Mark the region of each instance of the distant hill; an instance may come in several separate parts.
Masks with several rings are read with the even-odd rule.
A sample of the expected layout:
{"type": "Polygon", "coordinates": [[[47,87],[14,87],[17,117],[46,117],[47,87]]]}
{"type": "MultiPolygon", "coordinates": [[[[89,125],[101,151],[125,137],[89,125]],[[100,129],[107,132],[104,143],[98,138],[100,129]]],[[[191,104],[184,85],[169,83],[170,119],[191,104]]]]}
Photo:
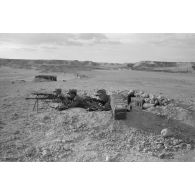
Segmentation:
{"type": "Polygon", "coordinates": [[[152,71],[172,72],[195,72],[195,62],[172,62],[154,61],[142,61],[140,62],[135,63],[132,67],[133,70],[152,71]]]}
{"type": "Polygon", "coordinates": [[[1,59],[0,57],[0,66],[6,66],[14,68],[18,68],[33,69],[39,70],[43,72],[72,72],[76,70],[77,71],[93,70],[96,69],[111,69],[126,68],[126,64],[112,63],[101,63],[89,61],[68,60],[36,60],[16,59],[1,59]]]}
{"type": "Polygon", "coordinates": [[[0,67],[2,66],[6,66],[14,68],[36,69],[42,72],[62,72],[66,73],[67,72],[84,71],[88,71],[98,69],[106,70],[117,69],[127,69],[144,71],[173,72],[181,72],[186,73],[191,72],[195,72],[195,62],[174,62],[152,61],[143,61],[135,63],[109,63],[95,62],[89,61],[67,60],[39,60],[17,59],[4,59],[0,58],[0,67]]]}

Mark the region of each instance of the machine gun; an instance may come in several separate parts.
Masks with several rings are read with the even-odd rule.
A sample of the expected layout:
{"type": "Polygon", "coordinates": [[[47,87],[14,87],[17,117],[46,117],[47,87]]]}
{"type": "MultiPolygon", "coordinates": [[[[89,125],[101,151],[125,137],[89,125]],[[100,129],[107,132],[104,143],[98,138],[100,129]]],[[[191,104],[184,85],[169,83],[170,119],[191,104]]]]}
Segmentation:
{"type": "Polygon", "coordinates": [[[44,101],[45,101],[45,102],[49,100],[49,101],[53,102],[57,102],[60,103],[58,102],[68,103],[68,97],[64,96],[60,93],[61,94],[53,93],[48,93],[38,92],[34,92],[31,94],[35,97],[28,97],[24,99],[29,100],[34,99],[35,101],[33,108],[33,112],[36,109],[38,113],[38,110],[39,100],[44,101]]]}

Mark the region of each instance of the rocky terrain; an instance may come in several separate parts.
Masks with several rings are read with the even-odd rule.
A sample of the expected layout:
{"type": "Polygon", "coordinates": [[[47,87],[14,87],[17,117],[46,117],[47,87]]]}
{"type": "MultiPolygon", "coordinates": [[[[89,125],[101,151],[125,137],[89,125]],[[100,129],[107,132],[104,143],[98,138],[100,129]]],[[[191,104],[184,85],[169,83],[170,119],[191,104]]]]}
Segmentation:
{"type": "MultiPolygon", "coordinates": [[[[194,76],[190,74],[177,74],[135,71],[129,70],[113,70],[75,71],[87,77],[75,77],[74,74],[63,74],[56,72],[56,76],[64,78],[55,82],[34,82],[35,75],[39,74],[39,70],[9,68],[1,67],[0,77],[0,161],[104,161],[108,162],[123,161],[194,161],[195,117],[195,92],[193,87],[195,83],[194,76]],[[114,93],[121,93],[125,98],[130,90],[134,90],[137,97],[142,97],[149,106],[143,110],[134,108],[127,116],[127,120],[119,121],[114,121],[111,111],[106,112],[88,112],[80,108],[76,108],[63,111],[56,111],[43,102],[39,104],[39,112],[31,111],[35,102],[30,100],[26,101],[24,97],[29,97],[32,92],[37,90],[46,91],[52,91],[57,88],[61,88],[64,94],[71,88],[77,88],[80,95],[86,94],[92,96],[97,89],[105,88],[109,94],[114,93]],[[159,101],[158,105],[154,106],[155,101],[159,101]]],[[[50,74],[54,70],[50,69],[50,74]]]]}
{"type": "MultiPolygon", "coordinates": [[[[128,118],[124,121],[114,121],[111,111],[107,111],[101,112],[97,111],[93,112],[88,112],[80,108],[75,108],[59,112],[51,108],[43,102],[39,104],[40,109],[38,113],[32,111],[33,102],[24,102],[24,98],[19,97],[7,97],[2,99],[1,108],[1,117],[0,158],[1,161],[153,161],[176,160],[183,155],[194,149],[195,140],[195,126],[193,119],[184,122],[186,115],[190,117],[189,110],[176,106],[175,102],[164,97],[158,97],[162,103],[156,107],[152,106],[144,110],[137,109],[133,107],[132,111],[128,113],[128,118]],[[185,114],[178,116],[182,108],[185,114]],[[170,132],[163,134],[162,129],[170,132]]],[[[86,94],[92,96],[96,90],[79,90],[80,95],[86,94]]],[[[138,94],[151,100],[154,99],[154,94],[149,96],[142,91],[139,91],[138,94]]],[[[108,91],[108,93],[122,93],[126,98],[128,91],[108,91]]]]}

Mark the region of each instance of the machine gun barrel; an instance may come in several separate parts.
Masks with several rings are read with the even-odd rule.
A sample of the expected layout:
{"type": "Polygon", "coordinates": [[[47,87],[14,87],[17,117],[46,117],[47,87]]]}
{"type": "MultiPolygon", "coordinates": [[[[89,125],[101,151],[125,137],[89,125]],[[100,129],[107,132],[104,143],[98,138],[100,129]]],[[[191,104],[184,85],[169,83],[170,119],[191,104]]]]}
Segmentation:
{"type": "Polygon", "coordinates": [[[39,99],[41,102],[41,100],[45,101],[43,100],[50,100],[54,102],[55,101],[56,103],[60,103],[60,102],[64,104],[68,104],[69,102],[69,101],[68,97],[63,95],[63,94],[48,93],[38,92],[34,92],[30,94],[34,96],[35,97],[27,97],[24,99],[29,100],[35,100],[35,103],[33,109],[34,111],[36,108],[38,113],[38,105],[39,99]]]}
{"type": "Polygon", "coordinates": [[[39,100],[43,100],[50,99],[54,99],[56,98],[43,97],[28,97],[24,99],[28,100],[32,99],[39,100]]]}

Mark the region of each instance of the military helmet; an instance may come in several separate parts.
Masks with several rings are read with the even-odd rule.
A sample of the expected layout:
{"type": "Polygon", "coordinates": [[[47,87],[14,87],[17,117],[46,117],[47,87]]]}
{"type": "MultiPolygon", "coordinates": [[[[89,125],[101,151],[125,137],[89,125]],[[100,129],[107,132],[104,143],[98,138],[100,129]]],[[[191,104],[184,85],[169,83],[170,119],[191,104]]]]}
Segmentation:
{"type": "Polygon", "coordinates": [[[55,94],[61,94],[62,93],[62,89],[58,88],[53,91],[55,94]]]}
{"type": "Polygon", "coordinates": [[[128,95],[134,95],[135,94],[135,90],[130,90],[128,93],[128,95]]]}
{"type": "Polygon", "coordinates": [[[77,95],[77,90],[75,89],[70,89],[68,92],[68,94],[72,94],[77,95]]]}
{"type": "Polygon", "coordinates": [[[106,90],[105,89],[101,89],[96,92],[96,96],[102,95],[106,95],[106,90]]]}

